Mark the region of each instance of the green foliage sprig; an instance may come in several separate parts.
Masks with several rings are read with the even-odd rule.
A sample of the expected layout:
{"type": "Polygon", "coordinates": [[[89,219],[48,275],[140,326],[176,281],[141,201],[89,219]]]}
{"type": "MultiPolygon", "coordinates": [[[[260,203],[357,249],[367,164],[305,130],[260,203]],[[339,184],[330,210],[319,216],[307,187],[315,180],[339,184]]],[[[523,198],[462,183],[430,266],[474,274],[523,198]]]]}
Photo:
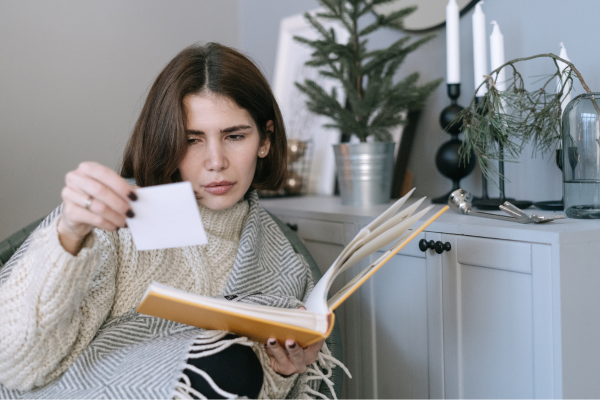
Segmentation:
{"type": "MultiPolygon", "coordinates": [[[[573,87],[573,74],[575,74],[586,91],[591,92],[580,73],[572,63],[550,53],[512,60],[495,69],[476,90],[469,106],[456,115],[453,123],[461,124],[463,131],[463,143],[459,151],[462,162],[467,162],[473,153],[477,156],[482,173],[489,179],[498,174],[498,170],[491,161],[496,160],[515,162],[527,143],[532,144],[534,154],[539,153],[544,154],[558,146],[561,136],[561,102],[573,87]],[[523,78],[515,67],[516,63],[542,57],[553,59],[557,71],[549,77],[543,79],[541,87],[533,91],[526,90],[523,78]],[[513,73],[506,91],[499,91],[496,86],[499,73],[503,68],[510,68],[513,73]],[[477,92],[482,85],[487,85],[488,92],[477,101],[477,92]],[[566,66],[562,74],[557,61],[565,62],[566,66]],[[560,81],[557,91],[553,83],[557,77],[560,81]]],[[[600,116],[600,109],[594,101],[597,112],[600,116]]]]}
{"type": "Polygon", "coordinates": [[[312,58],[305,65],[320,68],[319,75],[341,83],[347,101],[340,100],[335,86],[328,92],[313,80],[307,79],[302,83],[296,83],[297,87],[308,96],[307,108],[314,113],[328,117],[333,121],[323,126],[337,129],[346,134],[356,135],[363,143],[370,134],[378,141],[392,141],[390,129],[406,122],[404,116],[406,111],[419,110],[423,108],[427,97],[438,86],[442,79],[437,80],[418,86],[419,73],[415,72],[399,82],[394,83],[394,74],[407,55],[434,37],[430,35],[410,43],[411,37],[407,36],[400,39],[387,48],[368,51],[366,36],[382,28],[389,28],[398,30],[403,28],[403,18],[415,11],[417,7],[410,7],[385,15],[377,14],[375,7],[395,0],[319,0],[325,10],[313,16],[306,13],[305,18],[320,34],[319,40],[310,40],[300,37],[293,38],[313,48],[312,58]],[[334,29],[325,29],[320,20],[337,22],[350,33],[348,43],[337,43],[334,29]],[[373,15],[375,20],[363,27],[359,27],[359,19],[369,14],[373,15]]]}

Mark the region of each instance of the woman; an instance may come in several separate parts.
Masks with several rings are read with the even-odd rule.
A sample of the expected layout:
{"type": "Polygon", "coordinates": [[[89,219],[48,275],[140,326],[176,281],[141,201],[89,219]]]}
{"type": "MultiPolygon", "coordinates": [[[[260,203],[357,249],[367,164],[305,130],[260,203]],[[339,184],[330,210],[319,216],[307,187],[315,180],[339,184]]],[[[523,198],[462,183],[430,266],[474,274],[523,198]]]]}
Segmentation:
{"type": "MultiPolygon", "coordinates": [[[[94,397],[92,392],[100,387],[114,389],[116,380],[141,379],[139,373],[119,372],[119,366],[133,354],[152,358],[152,363],[146,366],[147,384],[125,389],[132,397],[157,397],[173,389],[172,397],[285,397],[300,375],[319,358],[322,367],[333,367],[322,341],[303,349],[292,341],[269,340],[266,346],[219,332],[209,332],[153,320],[133,312],[149,283],[154,280],[193,293],[211,296],[237,292],[261,291],[263,302],[286,307],[299,307],[314,286],[306,263],[297,256],[267,213],[258,205],[255,189],[278,189],[285,179],[286,141],[282,117],[266,79],[251,61],[232,49],[215,43],[183,49],[163,70],[154,83],[125,150],[121,175],[97,163],[85,162],[66,175],[66,185],[62,191],[63,205],[44,222],[10,264],[10,274],[0,290],[0,381],[5,395],[18,396],[6,388],[25,390],[43,387],[36,395],[66,397],[64,390],[70,384],[80,385],[78,397],[94,397]],[[142,187],[181,181],[191,181],[209,240],[204,246],[137,252],[126,224],[126,217],[135,218],[129,203],[137,199],[133,182],[142,187]],[[151,384],[161,387],[158,392],[138,392],[151,384]],[[119,339],[118,335],[126,335],[131,344],[119,339]],[[100,379],[109,369],[114,376],[100,379]],[[155,373],[158,368],[169,372],[155,373]]],[[[312,378],[304,377],[302,391],[311,392],[305,383],[312,378]]]]}

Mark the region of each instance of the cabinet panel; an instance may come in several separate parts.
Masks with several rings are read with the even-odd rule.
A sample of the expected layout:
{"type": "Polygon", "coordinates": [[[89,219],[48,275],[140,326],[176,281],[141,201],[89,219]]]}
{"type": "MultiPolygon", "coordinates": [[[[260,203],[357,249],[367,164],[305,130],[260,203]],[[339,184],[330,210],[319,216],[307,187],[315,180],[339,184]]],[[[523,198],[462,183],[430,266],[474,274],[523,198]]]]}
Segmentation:
{"type": "Polygon", "coordinates": [[[343,245],[346,244],[344,232],[344,224],[336,222],[307,219],[298,219],[297,223],[298,225],[298,234],[301,238],[326,243],[331,243],[343,245]]]}
{"type": "Polygon", "coordinates": [[[326,272],[336,259],[341,252],[343,250],[344,246],[327,243],[323,243],[311,240],[307,240],[303,238],[304,243],[313,258],[319,267],[322,274],[326,272]]]}
{"type": "Polygon", "coordinates": [[[508,241],[471,237],[459,236],[457,239],[457,255],[459,263],[491,268],[503,269],[518,272],[531,273],[531,266],[532,252],[530,243],[508,241]]]}
{"type": "MultiPolygon", "coordinates": [[[[530,398],[534,397],[533,382],[533,344],[532,275],[510,271],[509,268],[494,269],[477,265],[464,265],[457,261],[457,252],[444,253],[442,273],[443,293],[445,398],[530,398]]],[[[458,239],[453,235],[443,235],[443,240],[455,243],[458,239]]]]}
{"type": "Polygon", "coordinates": [[[419,241],[425,238],[425,233],[422,232],[415,238],[410,242],[405,245],[405,247],[398,252],[398,255],[403,255],[421,258],[425,258],[426,254],[419,249],[419,241]]]}
{"type": "Polygon", "coordinates": [[[376,382],[374,398],[429,398],[428,365],[427,304],[427,272],[426,259],[396,255],[372,277],[375,346],[373,378],[376,382]]]}
{"type": "Polygon", "coordinates": [[[460,265],[461,307],[460,328],[462,332],[462,365],[464,398],[530,398],[534,397],[533,386],[533,332],[531,276],[523,274],[473,266],[460,265]]]}

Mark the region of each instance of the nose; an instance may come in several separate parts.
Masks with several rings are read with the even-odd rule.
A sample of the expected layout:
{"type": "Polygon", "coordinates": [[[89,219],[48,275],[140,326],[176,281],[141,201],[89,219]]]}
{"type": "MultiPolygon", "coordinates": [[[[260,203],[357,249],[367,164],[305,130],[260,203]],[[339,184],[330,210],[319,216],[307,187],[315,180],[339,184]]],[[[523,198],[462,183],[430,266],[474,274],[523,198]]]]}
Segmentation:
{"type": "Polygon", "coordinates": [[[227,164],[228,164],[224,149],[221,143],[214,141],[209,141],[207,148],[207,156],[205,161],[205,165],[206,169],[210,171],[219,172],[225,168],[227,168],[227,164]]]}

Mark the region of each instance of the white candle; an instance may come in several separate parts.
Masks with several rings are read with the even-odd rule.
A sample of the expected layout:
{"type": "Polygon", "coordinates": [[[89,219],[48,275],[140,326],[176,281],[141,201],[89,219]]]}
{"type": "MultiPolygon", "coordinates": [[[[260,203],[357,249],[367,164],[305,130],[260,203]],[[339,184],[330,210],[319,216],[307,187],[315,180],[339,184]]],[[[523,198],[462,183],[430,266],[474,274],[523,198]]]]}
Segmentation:
{"type": "MultiPolygon", "coordinates": [[[[558,60],[557,61],[562,78],[562,83],[561,85],[561,79],[558,79],[557,86],[557,92],[560,92],[561,88],[562,84],[563,84],[564,84],[567,77],[567,74],[564,72],[567,66],[568,65],[558,60]]],[[[565,47],[563,43],[560,43],[561,49],[559,55],[559,57],[567,61],[571,61],[568,56],[565,47]]],[[[571,100],[571,96],[570,91],[563,99],[561,103],[562,110],[564,111],[565,107],[571,100]]],[[[570,88],[568,85],[565,89],[565,92],[569,90],[570,88]]]]}
{"type": "Polygon", "coordinates": [[[446,9],[446,35],[447,57],[447,84],[455,84],[460,83],[460,59],[459,36],[459,9],[456,0],[449,0],[446,9]]]}
{"type": "MultiPolygon", "coordinates": [[[[488,75],[489,71],[487,67],[487,57],[486,38],[487,40],[485,21],[485,15],[482,10],[481,6],[483,1],[477,3],[472,17],[473,39],[474,78],[475,88],[477,88],[485,80],[484,75],[488,75]]],[[[483,96],[487,91],[486,85],[484,85],[477,91],[477,96],[483,96]]]]}
{"type": "MultiPolygon", "coordinates": [[[[505,63],[504,52],[504,39],[499,27],[496,21],[493,21],[490,23],[494,25],[492,33],[490,37],[491,70],[493,71],[505,63]]],[[[500,91],[504,91],[506,87],[505,68],[503,68],[498,75],[496,82],[496,88],[500,91]]]]}

